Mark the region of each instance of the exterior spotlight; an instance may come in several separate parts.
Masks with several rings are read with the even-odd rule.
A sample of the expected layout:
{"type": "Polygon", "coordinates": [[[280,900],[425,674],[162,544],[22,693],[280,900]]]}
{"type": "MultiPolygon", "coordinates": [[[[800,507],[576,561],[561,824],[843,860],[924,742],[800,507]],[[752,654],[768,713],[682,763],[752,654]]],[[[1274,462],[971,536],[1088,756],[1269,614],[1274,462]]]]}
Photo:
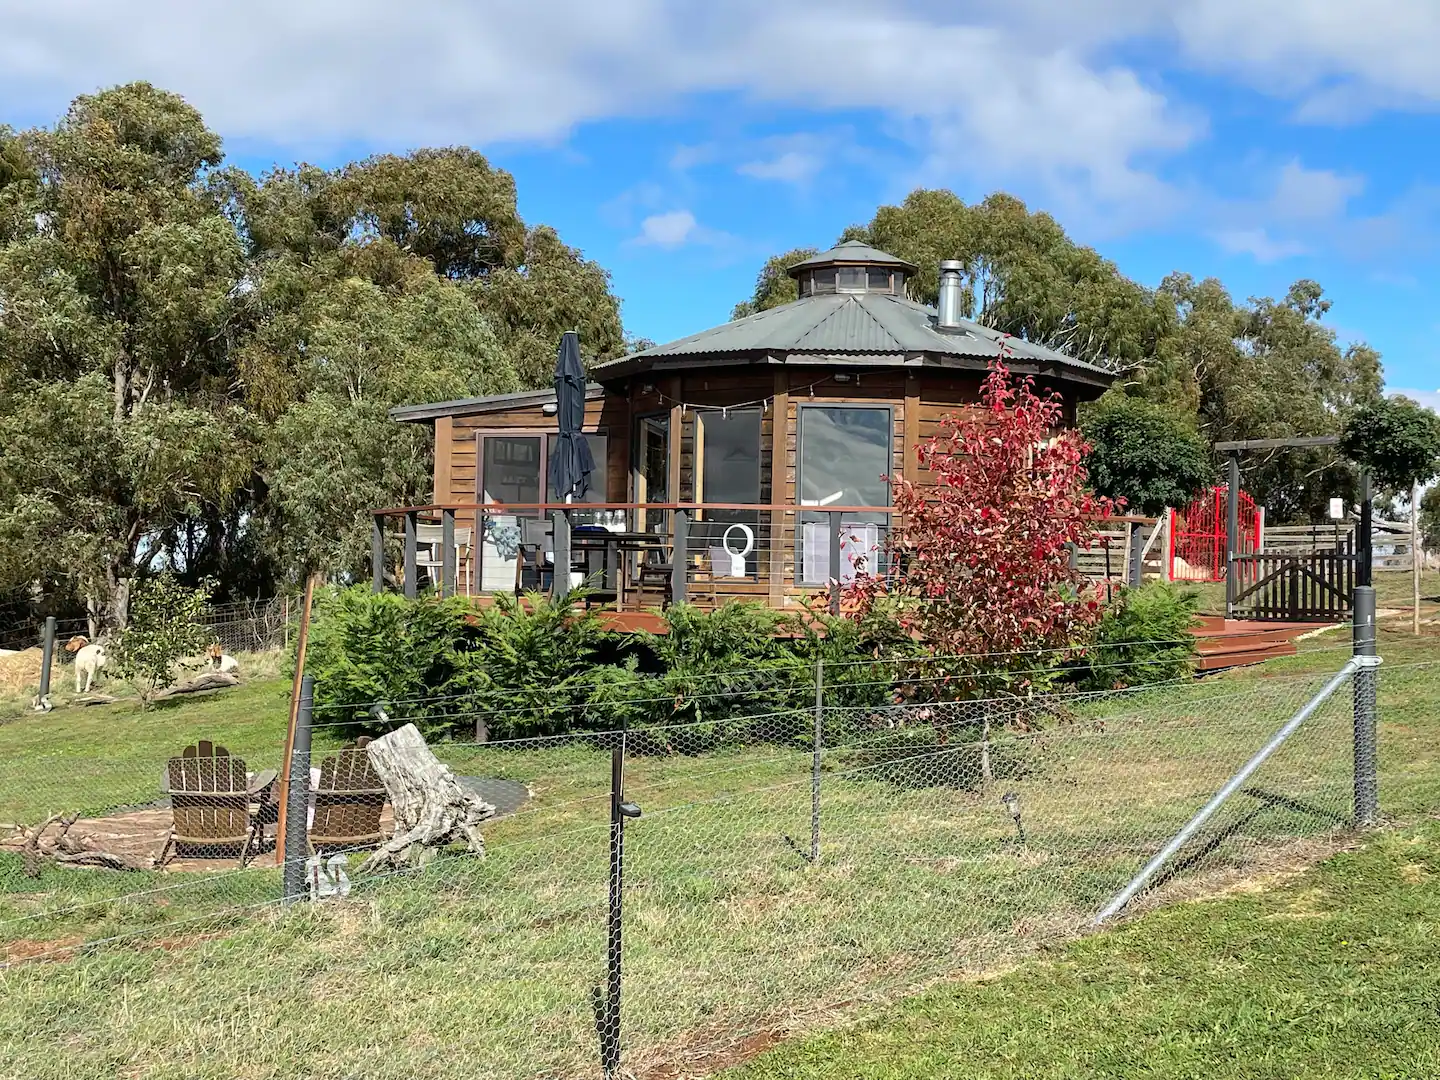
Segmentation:
{"type": "Polygon", "coordinates": [[[384,708],[378,704],[370,706],[369,714],[371,718],[381,723],[386,724],[390,723],[390,718],[384,708]]]}

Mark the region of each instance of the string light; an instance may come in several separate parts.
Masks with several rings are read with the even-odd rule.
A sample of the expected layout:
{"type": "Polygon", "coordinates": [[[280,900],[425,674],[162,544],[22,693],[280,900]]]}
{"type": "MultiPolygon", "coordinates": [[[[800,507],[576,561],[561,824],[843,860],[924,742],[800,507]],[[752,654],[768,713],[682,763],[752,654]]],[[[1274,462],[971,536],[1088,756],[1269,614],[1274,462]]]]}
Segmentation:
{"type": "MultiPolygon", "coordinates": [[[[713,405],[690,402],[670,397],[662,392],[656,392],[655,395],[661,403],[680,410],[680,414],[682,421],[688,412],[721,412],[723,417],[727,419],[729,411],[755,407],[768,410],[775,399],[773,395],[728,405],[713,405]]],[[[826,382],[837,381],[832,375],[792,389],[792,393],[798,394],[806,391],[811,399],[815,399],[815,387],[826,382]]],[[[859,381],[857,376],[854,381],[859,381]]]]}

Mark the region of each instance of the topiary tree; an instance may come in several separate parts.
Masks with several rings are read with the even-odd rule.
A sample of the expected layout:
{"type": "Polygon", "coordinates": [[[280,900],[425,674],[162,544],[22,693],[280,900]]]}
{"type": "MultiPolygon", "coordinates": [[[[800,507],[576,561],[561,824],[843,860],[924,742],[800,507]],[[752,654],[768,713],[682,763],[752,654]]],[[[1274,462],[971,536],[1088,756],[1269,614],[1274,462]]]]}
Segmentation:
{"type": "Polygon", "coordinates": [[[183,658],[201,652],[210,642],[210,634],[203,622],[214,586],[209,580],[194,588],[183,586],[174,575],[167,573],[142,583],[131,596],[130,621],[107,648],[106,666],[136,686],[143,707],[148,707],[157,692],[173,684],[176,664],[183,658]]]}
{"type": "Polygon", "coordinates": [[[1414,484],[1427,482],[1440,474],[1440,416],[1404,397],[1390,397],[1381,399],[1357,409],[1345,426],[1340,445],[1345,455],[1362,466],[1369,468],[1377,486],[1407,493],[1414,484]]]}
{"type": "Polygon", "coordinates": [[[1168,507],[1182,507],[1213,481],[1215,470],[1209,446],[1190,422],[1167,407],[1136,398],[1108,395],[1095,404],[1082,418],[1082,432],[1090,447],[1084,460],[1093,489],[1100,495],[1124,500],[1131,508],[1148,515],[1157,516],[1168,507]]]}

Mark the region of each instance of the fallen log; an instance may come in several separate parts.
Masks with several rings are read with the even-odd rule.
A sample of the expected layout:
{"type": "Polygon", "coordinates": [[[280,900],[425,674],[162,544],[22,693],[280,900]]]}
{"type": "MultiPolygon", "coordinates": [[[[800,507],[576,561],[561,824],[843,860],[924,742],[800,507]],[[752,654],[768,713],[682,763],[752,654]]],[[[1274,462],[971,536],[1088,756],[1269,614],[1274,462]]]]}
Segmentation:
{"type": "Polygon", "coordinates": [[[413,723],[370,742],[366,749],[371,764],[383,782],[394,813],[395,835],[368,858],[359,871],[424,865],[440,847],[463,841],[471,853],[484,855],[484,842],[479,825],[495,815],[495,807],[462,788],[448,767],[436,758],[413,723]]]}
{"type": "Polygon", "coordinates": [[[164,864],[164,853],[157,859],[137,855],[111,852],[95,847],[88,835],[74,836],[69,831],[79,818],[78,813],[52,815],[37,827],[18,826],[18,834],[3,846],[14,847],[18,838],[24,875],[37,879],[45,862],[61,865],[86,866],[133,872],[157,869],[164,864]],[[53,839],[46,841],[45,834],[57,822],[61,827],[53,839]]]}
{"type": "Polygon", "coordinates": [[[229,673],[213,672],[206,672],[170,687],[155,694],[153,700],[159,701],[178,696],[208,692],[238,686],[241,681],[234,675],[229,673]]]}

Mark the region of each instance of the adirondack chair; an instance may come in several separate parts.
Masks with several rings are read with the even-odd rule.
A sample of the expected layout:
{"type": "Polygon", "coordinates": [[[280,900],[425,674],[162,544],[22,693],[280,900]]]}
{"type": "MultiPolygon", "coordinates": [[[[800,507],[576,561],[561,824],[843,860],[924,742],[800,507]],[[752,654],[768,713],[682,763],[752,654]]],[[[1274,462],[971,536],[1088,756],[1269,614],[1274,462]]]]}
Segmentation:
{"type": "Polygon", "coordinates": [[[166,772],[166,787],[172,804],[173,838],[177,854],[198,857],[212,857],[238,853],[242,866],[249,854],[255,831],[255,817],[251,806],[261,798],[255,782],[267,785],[273,780],[273,773],[249,780],[244,760],[207,740],[185,747],[180,756],[169,759],[166,772]]]}
{"type": "Polygon", "coordinates": [[[314,795],[314,814],[309,837],[311,850],[318,853],[323,851],[373,847],[386,838],[379,823],[386,800],[386,789],[370,762],[365,748],[371,740],[363,736],[352,746],[348,746],[323,760],[314,795]]]}

